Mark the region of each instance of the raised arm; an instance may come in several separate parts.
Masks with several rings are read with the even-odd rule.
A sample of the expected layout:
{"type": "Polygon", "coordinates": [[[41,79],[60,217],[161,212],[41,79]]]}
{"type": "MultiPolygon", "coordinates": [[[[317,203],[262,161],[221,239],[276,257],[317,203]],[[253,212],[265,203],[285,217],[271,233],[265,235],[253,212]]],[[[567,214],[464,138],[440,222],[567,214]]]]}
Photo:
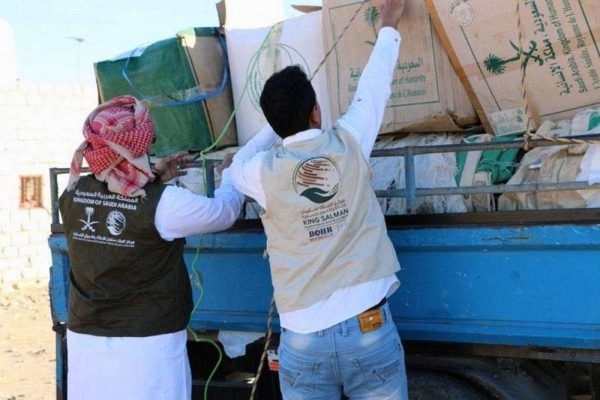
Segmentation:
{"type": "Polygon", "coordinates": [[[380,128],[387,103],[391,94],[391,85],[394,71],[398,58],[401,39],[397,27],[404,10],[404,0],[384,0],[380,5],[380,10],[382,25],[374,48],[360,78],[354,98],[346,113],[338,122],[342,128],[346,129],[356,138],[366,158],[368,159],[380,128]]]}

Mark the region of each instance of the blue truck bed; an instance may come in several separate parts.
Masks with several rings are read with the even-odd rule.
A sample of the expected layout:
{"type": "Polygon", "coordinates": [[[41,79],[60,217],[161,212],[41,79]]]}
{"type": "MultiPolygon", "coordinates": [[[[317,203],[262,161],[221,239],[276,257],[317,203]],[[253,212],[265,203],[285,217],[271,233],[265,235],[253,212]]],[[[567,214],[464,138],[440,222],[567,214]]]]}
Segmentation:
{"type": "MultiPolygon", "coordinates": [[[[600,399],[600,209],[571,209],[455,214],[386,216],[388,231],[403,269],[397,274],[403,285],[389,300],[393,316],[406,348],[410,393],[418,398],[503,399],[600,399]]],[[[272,292],[268,261],[265,257],[266,239],[260,220],[240,220],[228,231],[187,238],[185,258],[192,279],[197,306],[191,318],[191,328],[197,332],[232,331],[266,332],[272,292]]],[[[67,316],[69,262],[66,241],[56,213],[49,244],[52,255],[50,285],[52,316],[57,334],[57,398],[64,398],[66,375],[64,329],[67,316]]],[[[449,189],[417,189],[411,176],[413,156],[421,151],[450,151],[439,147],[435,149],[398,149],[386,155],[403,155],[406,162],[406,189],[394,191],[407,198],[407,209],[411,209],[415,196],[444,193],[449,189]]],[[[275,344],[279,328],[276,313],[271,325],[275,344]]],[[[491,187],[496,193],[519,189],[506,186],[491,187]]],[[[459,193],[477,193],[482,188],[458,188],[459,193]]],[[[480,148],[485,145],[461,145],[453,150],[480,148]]],[[[587,187],[587,183],[570,183],[571,188],[587,187]]]]}
{"type": "MultiPolygon", "coordinates": [[[[592,219],[576,222],[556,222],[557,212],[523,213],[522,218],[531,222],[513,225],[508,222],[458,226],[416,226],[404,219],[403,226],[390,224],[388,231],[396,250],[403,269],[397,274],[402,283],[401,288],[389,300],[397,327],[405,339],[505,345],[600,349],[600,306],[600,260],[600,210],[579,210],[579,217],[586,216],[592,219]],[[554,222],[532,222],[532,216],[554,214],[554,222]]],[[[185,257],[192,279],[199,273],[203,289],[194,284],[194,295],[199,304],[190,325],[197,330],[227,330],[265,332],[272,290],[268,262],[263,256],[266,246],[266,239],[258,221],[243,221],[231,231],[188,237],[185,257]]],[[[52,310],[55,321],[65,322],[67,313],[68,270],[69,266],[65,236],[55,233],[49,240],[53,261],[51,282],[52,310]]],[[[278,329],[276,317],[273,326],[278,329]]]]}

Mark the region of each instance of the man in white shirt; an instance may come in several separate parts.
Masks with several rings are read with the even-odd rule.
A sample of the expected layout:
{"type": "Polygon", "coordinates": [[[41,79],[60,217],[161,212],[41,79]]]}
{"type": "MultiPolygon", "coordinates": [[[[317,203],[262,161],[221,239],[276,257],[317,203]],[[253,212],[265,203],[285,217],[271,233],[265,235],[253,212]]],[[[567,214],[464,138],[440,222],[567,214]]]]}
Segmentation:
{"type": "Polygon", "coordinates": [[[67,329],[68,361],[68,397],[72,400],[101,400],[112,399],[135,400],[162,399],[183,400],[191,398],[191,376],[186,347],[188,325],[193,306],[191,284],[183,256],[186,236],[223,230],[232,226],[240,211],[244,196],[230,183],[227,170],[223,171],[221,185],[213,198],[197,195],[186,189],[157,182],[156,175],[165,180],[185,174],[178,166],[187,167],[191,157],[182,152],[161,160],[152,168],[149,162],[148,153],[153,137],[153,124],[146,107],[132,96],[120,96],[104,103],[91,113],[84,125],[84,141],[76,151],[71,167],[71,181],[60,199],[60,209],[63,219],[71,267],[67,329]],[[79,177],[84,156],[93,174],[79,177]]]}
{"type": "Polygon", "coordinates": [[[387,233],[383,215],[370,185],[371,170],[367,161],[374,145],[391,91],[391,82],[399,51],[400,35],[396,29],[404,7],[404,0],[384,0],[380,9],[382,24],[375,47],[363,72],[353,101],[346,114],[330,129],[322,130],[320,109],[313,89],[304,72],[297,66],[288,67],[274,74],[265,84],[260,103],[269,125],[264,128],[237,153],[230,168],[230,176],[235,186],[245,194],[255,199],[262,208],[261,217],[268,240],[267,244],[275,297],[280,319],[280,385],[284,399],[308,399],[339,398],[343,392],[348,398],[404,399],[408,398],[403,349],[386,300],[400,285],[395,273],[400,269],[396,255],[387,233]]]}

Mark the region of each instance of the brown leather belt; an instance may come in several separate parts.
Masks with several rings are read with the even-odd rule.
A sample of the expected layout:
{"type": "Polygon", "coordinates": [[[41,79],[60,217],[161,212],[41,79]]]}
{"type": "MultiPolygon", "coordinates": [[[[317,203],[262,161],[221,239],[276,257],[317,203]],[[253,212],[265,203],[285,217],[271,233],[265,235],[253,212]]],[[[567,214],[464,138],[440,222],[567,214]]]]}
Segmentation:
{"type": "Polygon", "coordinates": [[[385,305],[387,303],[387,299],[385,296],[379,303],[373,306],[366,310],[364,312],[378,309],[385,305]]]}

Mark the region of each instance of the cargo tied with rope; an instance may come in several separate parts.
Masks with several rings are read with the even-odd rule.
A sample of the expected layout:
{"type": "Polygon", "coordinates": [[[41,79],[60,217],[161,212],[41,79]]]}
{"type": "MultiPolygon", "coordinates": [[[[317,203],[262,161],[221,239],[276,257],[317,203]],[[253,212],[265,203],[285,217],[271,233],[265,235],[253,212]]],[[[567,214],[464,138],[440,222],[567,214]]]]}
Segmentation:
{"type": "Polygon", "coordinates": [[[233,102],[227,52],[224,38],[218,28],[192,28],[180,32],[174,37],[132,50],[110,60],[95,63],[95,70],[100,101],[104,101],[116,96],[127,94],[135,96],[147,106],[154,121],[157,139],[152,148],[153,155],[159,157],[190,148],[205,148],[218,143],[218,148],[238,145],[235,123],[228,122],[233,110],[233,102]]]}
{"type": "MultiPolygon", "coordinates": [[[[396,64],[384,121],[368,161],[374,190],[402,270],[402,287],[387,303],[406,349],[410,397],[439,398],[560,399],[600,391],[599,314],[588,304],[598,300],[596,267],[600,197],[600,53],[597,49],[600,8],[596,1],[525,0],[476,2],[469,0],[409,0],[399,28],[403,46],[396,64]]],[[[381,23],[376,0],[322,0],[322,6],[302,8],[306,13],[261,27],[237,27],[197,28],[146,47],[144,51],[95,64],[101,99],[129,92],[147,105],[158,128],[153,154],[158,157],[176,150],[191,150],[197,157],[193,167],[170,183],[210,197],[220,183],[217,165],[256,135],[266,122],[258,100],[268,76],[290,65],[299,65],[313,84],[326,126],[346,113],[381,23]]],[[[245,210],[230,230],[186,237],[185,262],[193,284],[194,306],[188,330],[188,349],[193,379],[193,399],[280,399],[278,347],[281,329],[269,268],[266,236],[259,217],[265,210],[254,200],[246,197],[245,210]]],[[[58,327],[65,323],[63,315],[69,263],[57,217],[51,242],[53,257],[53,316],[58,327]]],[[[65,359],[56,358],[66,374],[65,359]]]]}

